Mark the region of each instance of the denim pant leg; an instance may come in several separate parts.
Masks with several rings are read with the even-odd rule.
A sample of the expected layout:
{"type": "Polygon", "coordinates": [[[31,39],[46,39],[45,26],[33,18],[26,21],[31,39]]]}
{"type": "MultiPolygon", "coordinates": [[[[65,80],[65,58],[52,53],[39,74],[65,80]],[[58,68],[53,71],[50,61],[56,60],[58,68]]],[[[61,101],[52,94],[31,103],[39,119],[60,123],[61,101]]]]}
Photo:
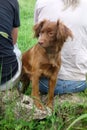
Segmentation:
{"type": "MultiPolygon", "coordinates": [[[[64,80],[58,79],[56,84],[54,93],[55,95],[59,94],[72,93],[80,92],[85,90],[86,87],[87,89],[87,85],[86,81],[76,81],[64,80]]],[[[45,78],[42,78],[40,79],[39,88],[42,93],[48,93],[48,88],[49,90],[48,86],[48,82],[49,80],[48,79],[44,77],[45,78]]]]}

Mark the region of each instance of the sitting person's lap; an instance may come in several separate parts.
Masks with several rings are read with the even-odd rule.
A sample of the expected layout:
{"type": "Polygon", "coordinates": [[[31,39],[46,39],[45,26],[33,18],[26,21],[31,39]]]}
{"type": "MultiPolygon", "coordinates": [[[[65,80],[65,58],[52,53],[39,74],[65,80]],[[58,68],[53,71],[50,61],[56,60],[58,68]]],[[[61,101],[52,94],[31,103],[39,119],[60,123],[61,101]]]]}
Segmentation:
{"type": "Polygon", "coordinates": [[[14,51],[16,55],[18,63],[18,69],[15,75],[9,80],[5,83],[1,85],[0,86],[0,91],[4,91],[10,89],[11,89],[16,86],[19,82],[20,78],[22,65],[21,58],[22,57],[21,52],[18,47],[17,44],[14,46],[14,51]]]}
{"type": "MultiPolygon", "coordinates": [[[[70,93],[74,93],[83,91],[87,88],[87,84],[86,81],[74,81],[66,80],[58,79],[55,87],[55,92],[54,93],[55,95],[60,94],[70,93]]],[[[48,93],[48,88],[49,90],[48,83],[48,79],[44,77],[45,78],[41,78],[40,80],[39,87],[41,93],[48,93]]]]}

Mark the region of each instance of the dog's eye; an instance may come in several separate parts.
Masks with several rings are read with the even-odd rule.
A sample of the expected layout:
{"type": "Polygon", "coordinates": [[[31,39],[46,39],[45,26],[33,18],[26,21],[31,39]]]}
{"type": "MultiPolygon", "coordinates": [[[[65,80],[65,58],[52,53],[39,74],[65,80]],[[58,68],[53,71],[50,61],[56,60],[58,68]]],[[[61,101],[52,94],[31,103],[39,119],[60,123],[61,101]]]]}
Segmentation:
{"type": "Polygon", "coordinates": [[[49,32],[48,34],[49,36],[53,36],[55,34],[53,32],[49,32]]]}
{"type": "Polygon", "coordinates": [[[38,34],[41,35],[45,32],[43,31],[42,31],[38,34]]]}

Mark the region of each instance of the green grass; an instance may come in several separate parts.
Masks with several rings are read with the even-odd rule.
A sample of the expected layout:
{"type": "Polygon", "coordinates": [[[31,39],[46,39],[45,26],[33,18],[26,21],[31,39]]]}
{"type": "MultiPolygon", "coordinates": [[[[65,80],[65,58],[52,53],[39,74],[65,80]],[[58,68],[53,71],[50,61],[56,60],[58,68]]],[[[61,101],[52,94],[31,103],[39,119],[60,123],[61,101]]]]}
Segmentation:
{"type": "MultiPolygon", "coordinates": [[[[55,109],[51,117],[47,117],[46,119],[42,120],[34,120],[30,121],[30,122],[19,119],[17,120],[15,119],[12,111],[14,104],[13,106],[13,102],[11,103],[7,103],[6,111],[4,117],[0,112],[0,130],[87,130],[87,103],[85,104],[78,105],[73,105],[67,102],[63,103],[61,106],[55,107],[55,109]]],[[[36,43],[36,39],[33,38],[33,30],[32,30],[34,23],[34,7],[36,0],[19,0],[20,10],[20,15],[21,25],[19,29],[18,44],[21,51],[23,52],[34,45],[36,43]]],[[[81,96],[85,98],[87,98],[87,89],[84,94],[84,92],[80,93],[81,96]]],[[[1,109],[0,111],[1,113],[1,109]]]]}
{"type": "Polygon", "coordinates": [[[19,35],[18,40],[19,48],[20,48],[22,52],[29,48],[35,44],[35,39],[33,37],[33,32],[34,18],[34,7],[36,0],[19,0],[20,10],[20,17],[21,25],[19,29],[19,35]]]}

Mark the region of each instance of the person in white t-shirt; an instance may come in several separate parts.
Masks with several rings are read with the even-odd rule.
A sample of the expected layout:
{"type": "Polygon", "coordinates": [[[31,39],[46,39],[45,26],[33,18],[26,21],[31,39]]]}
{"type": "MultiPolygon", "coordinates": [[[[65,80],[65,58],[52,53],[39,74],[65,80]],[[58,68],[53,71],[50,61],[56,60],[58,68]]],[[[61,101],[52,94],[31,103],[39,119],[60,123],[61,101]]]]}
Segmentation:
{"type": "MultiPolygon", "coordinates": [[[[36,1],[34,17],[35,23],[42,21],[44,19],[48,19],[52,21],[56,21],[59,19],[69,28],[72,30],[73,36],[73,40],[70,40],[70,39],[66,42],[65,43],[62,49],[61,55],[62,61],[61,68],[58,74],[58,78],[55,89],[55,95],[58,94],[71,93],[84,91],[87,87],[86,81],[87,69],[87,14],[86,16],[87,8],[87,0],[38,0],[36,1]]],[[[45,78],[41,78],[40,83],[40,91],[43,93],[47,93],[49,88],[48,87],[48,79],[44,77],[45,78]]]]}

